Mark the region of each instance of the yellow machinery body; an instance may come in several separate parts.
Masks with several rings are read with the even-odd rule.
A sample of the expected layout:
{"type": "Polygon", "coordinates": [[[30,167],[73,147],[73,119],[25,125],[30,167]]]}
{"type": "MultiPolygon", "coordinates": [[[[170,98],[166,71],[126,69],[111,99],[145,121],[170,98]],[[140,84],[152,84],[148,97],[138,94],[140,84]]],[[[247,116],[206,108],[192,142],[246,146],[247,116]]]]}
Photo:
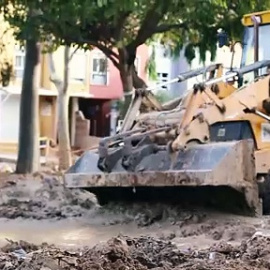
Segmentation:
{"type": "MultiPolygon", "coordinates": [[[[72,166],[65,175],[65,182],[68,188],[86,188],[93,192],[105,202],[111,199],[138,198],[149,201],[155,189],[159,201],[165,194],[168,199],[186,199],[196,201],[202,198],[207,199],[210,206],[218,201],[232,209],[239,207],[243,211],[247,209],[249,213],[261,214],[263,205],[265,213],[270,211],[268,188],[268,171],[270,167],[270,77],[266,70],[270,65],[270,57],[249,65],[243,65],[240,69],[232,71],[224,77],[219,73],[211,78],[195,85],[191,91],[171,106],[167,104],[167,109],[161,106],[158,110],[151,110],[136,117],[133,112],[138,112],[145,94],[141,96],[141,101],[130,107],[130,113],[126,121],[125,130],[112,138],[104,138],[100,142],[98,151],[88,151],[72,166]],[[254,72],[255,78],[237,89],[225,81],[229,78],[240,78],[254,72]],[[195,192],[192,196],[190,191],[195,192]]],[[[270,22],[270,11],[243,16],[243,24],[251,28],[252,16],[260,16],[262,25],[270,22]]],[[[221,71],[220,66],[214,70],[221,71]]]]}

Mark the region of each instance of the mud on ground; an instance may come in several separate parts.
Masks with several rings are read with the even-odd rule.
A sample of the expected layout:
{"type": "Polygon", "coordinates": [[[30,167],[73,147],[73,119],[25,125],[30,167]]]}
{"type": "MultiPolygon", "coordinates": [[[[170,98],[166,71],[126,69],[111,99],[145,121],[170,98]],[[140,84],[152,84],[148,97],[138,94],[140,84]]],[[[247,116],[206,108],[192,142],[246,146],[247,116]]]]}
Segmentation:
{"type": "Polygon", "coordinates": [[[243,217],[234,216],[219,214],[207,211],[203,209],[185,209],[178,206],[174,206],[163,204],[156,204],[152,205],[146,203],[129,205],[121,204],[110,204],[104,207],[100,207],[95,196],[87,191],[75,189],[66,189],[61,181],[61,177],[41,175],[19,177],[14,175],[8,177],[2,184],[0,191],[0,218],[16,219],[17,218],[42,220],[76,218],[82,218],[95,225],[107,227],[135,223],[137,227],[149,228],[149,231],[158,231],[159,236],[163,237],[178,238],[183,238],[194,237],[203,235],[212,240],[217,241],[222,239],[228,241],[238,241],[252,236],[258,229],[263,227],[270,230],[270,222],[257,219],[253,219],[252,222],[243,217]]]}
{"type": "Polygon", "coordinates": [[[20,217],[27,218],[39,219],[77,217],[81,216],[98,206],[97,201],[94,195],[86,191],[77,189],[75,190],[64,188],[61,178],[62,177],[41,175],[37,174],[38,175],[26,176],[20,176],[12,175],[5,179],[4,183],[2,182],[2,187],[0,190],[0,217],[3,217],[12,219],[20,217]]]}
{"type": "Polygon", "coordinates": [[[159,204],[151,205],[147,204],[137,205],[112,204],[100,208],[94,195],[86,191],[65,189],[61,181],[61,177],[44,175],[30,176],[8,176],[1,182],[0,197],[0,218],[32,220],[39,220],[43,222],[58,219],[86,219],[90,225],[103,226],[109,231],[111,227],[115,227],[132,224],[144,229],[138,234],[131,232],[128,236],[118,236],[111,234],[110,239],[107,243],[94,246],[90,245],[85,249],[65,250],[60,250],[55,243],[35,245],[22,241],[18,243],[11,241],[7,246],[3,247],[0,253],[0,269],[41,269],[45,270],[72,269],[161,269],[270,269],[270,238],[258,234],[258,231],[270,232],[270,225],[269,218],[251,218],[212,212],[202,209],[184,209],[180,207],[159,204]],[[185,246],[186,241],[190,244],[185,246]],[[135,238],[130,235],[137,235],[135,238]]]}
{"type": "Polygon", "coordinates": [[[74,189],[66,189],[63,185],[61,175],[60,177],[43,174],[36,174],[38,175],[24,176],[10,175],[2,178],[0,182],[0,218],[16,219],[17,218],[42,220],[43,219],[59,219],[83,217],[85,219],[90,219],[100,225],[108,226],[113,225],[119,225],[133,223],[140,227],[149,227],[153,225],[169,225],[177,228],[178,234],[183,237],[197,236],[202,234],[207,233],[215,240],[219,240],[225,238],[229,240],[241,239],[252,236],[257,228],[263,226],[270,230],[270,222],[259,219],[253,219],[252,225],[246,218],[238,216],[219,214],[203,209],[182,208],[181,206],[175,206],[163,204],[153,204],[145,203],[129,205],[119,203],[115,203],[100,207],[94,194],[84,190],[74,189]]]}
{"type": "Polygon", "coordinates": [[[155,270],[178,269],[200,270],[207,269],[243,269],[247,270],[266,269],[270,269],[270,251],[269,249],[270,239],[263,236],[255,236],[237,246],[233,246],[224,242],[219,243],[203,250],[182,250],[170,241],[149,237],[132,238],[125,236],[119,236],[111,239],[106,243],[102,245],[97,245],[90,249],[74,250],[73,251],[61,250],[55,247],[44,244],[40,246],[36,246],[22,241],[18,243],[11,243],[2,248],[0,255],[0,269],[18,269],[22,270],[31,269],[36,270],[40,269],[47,270],[79,269],[83,270],[90,269],[106,270],[117,269],[132,269],[140,270],[151,269],[155,270]]]}

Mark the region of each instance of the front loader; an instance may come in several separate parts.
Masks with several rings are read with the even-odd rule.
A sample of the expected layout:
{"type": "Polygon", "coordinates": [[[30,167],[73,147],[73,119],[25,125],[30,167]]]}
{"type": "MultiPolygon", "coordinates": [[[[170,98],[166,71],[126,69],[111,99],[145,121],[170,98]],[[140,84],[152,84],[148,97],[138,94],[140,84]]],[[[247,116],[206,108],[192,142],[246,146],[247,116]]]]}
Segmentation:
{"type": "MultiPolygon", "coordinates": [[[[209,80],[213,78],[217,78],[222,76],[224,69],[223,65],[219,63],[204,67],[182,73],[175,78],[166,82],[153,87],[149,87],[145,89],[136,89],[131,103],[127,112],[119,133],[124,133],[131,130],[136,126],[147,125],[153,125],[153,122],[157,122],[158,119],[163,118],[165,112],[165,114],[167,119],[179,120],[179,113],[182,114],[182,110],[185,109],[191,94],[191,91],[186,91],[183,96],[174,99],[166,103],[162,104],[156,98],[152,91],[156,88],[163,86],[169,85],[175,83],[179,83],[198,76],[202,75],[209,80]]],[[[231,93],[236,89],[233,85],[226,82],[221,81],[212,87],[212,91],[216,92],[221,99],[231,93]]],[[[206,100],[201,100],[202,104],[206,100]]]]}
{"type": "MultiPolygon", "coordinates": [[[[96,194],[101,204],[114,200],[157,202],[166,201],[177,203],[185,202],[187,206],[194,205],[220,206],[227,210],[251,214],[270,213],[269,195],[270,183],[268,172],[270,165],[270,77],[264,70],[270,67],[270,60],[258,61],[258,42],[255,42],[254,63],[247,65],[248,54],[252,51],[244,47],[243,53],[242,68],[233,70],[224,76],[210,79],[194,85],[193,90],[179,103],[180,113],[173,121],[165,112],[159,113],[152,111],[157,116],[150,119],[142,115],[130,124],[126,131],[118,134],[112,138],[101,139],[98,151],[88,151],[65,173],[65,185],[70,188],[86,188],[96,194]],[[231,78],[244,82],[242,86],[226,95],[221,96],[217,85],[231,78]]],[[[257,23],[253,32],[258,38],[257,23]]],[[[262,13],[262,24],[267,19],[262,13]]],[[[177,106],[169,113],[175,110],[177,106]]]]}
{"type": "Polygon", "coordinates": [[[254,161],[254,150],[259,143],[260,135],[259,133],[254,141],[252,128],[267,120],[256,114],[260,110],[263,114],[262,106],[269,97],[269,76],[259,80],[234,92],[221,100],[211,89],[212,85],[224,79],[233,78],[260,69],[269,65],[270,61],[262,61],[242,68],[222,77],[214,79],[195,85],[187,106],[177,126],[168,124],[154,129],[145,129],[142,134],[138,128],[125,133],[122,143],[122,147],[108,148],[109,138],[101,140],[98,152],[86,152],[70,169],[65,175],[65,184],[71,188],[86,188],[96,194],[101,204],[114,200],[137,201],[151,201],[155,202],[163,200],[173,202],[203,203],[207,205],[218,205],[226,209],[232,209],[256,213],[261,212],[261,206],[256,178],[256,167],[254,161]],[[167,143],[156,139],[160,133],[166,133],[167,143]],[[200,98],[206,95],[211,102],[205,103],[201,107],[200,98]],[[257,122],[252,125],[248,117],[256,117],[257,122]],[[247,118],[241,122],[243,117],[247,118]],[[225,123],[230,125],[224,127],[225,123]],[[222,136],[226,139],[221,140],[222,136]]]}
{"type": "MultiPolygon", "coordinates": [[[[138,132],[143,134],[146,130],[159,128],[165,126],[164,118],[166,118],[166,126],[168,121],[168,123],[176,125],[181,118],[185,110],[192,93],[192,91],[190,90],[185,91],[183,96],[174,99],[162,104],[158,101],[153,92],[154,89],[163,86],[182,82],[201,75],[208,80],[215,78],[220,78],[224,72],[224,68],[221,63],[211,64],[211,65],[182,73],[175,78],[164,83],[158,84],[157,86],[140,89],[136,89],[132,100],[122,125],[117,135],[110,136],[105,139],[107,145],[114,150],[117,147],[121,147],[118,143],[121,143],[125,137],[138,132]]],[[[236,90],[234,85],[225,81],[219,80],[218,83],[213,84],[211,90],[217,94],[219,98],[223,98],[236,90]]],[[[164,133],[157,133],[161,141],[168,140],[167,136],[164,137],[164,133]]],[[[208,101],[208,97],[204,96],[200,102],[202,104],[208,101]]],[[[100,144],[102,145],[104,140],[101,140],[100,144]]],[[[93,149],[97,149],[99,147],[93,147],[93,149]]]]}

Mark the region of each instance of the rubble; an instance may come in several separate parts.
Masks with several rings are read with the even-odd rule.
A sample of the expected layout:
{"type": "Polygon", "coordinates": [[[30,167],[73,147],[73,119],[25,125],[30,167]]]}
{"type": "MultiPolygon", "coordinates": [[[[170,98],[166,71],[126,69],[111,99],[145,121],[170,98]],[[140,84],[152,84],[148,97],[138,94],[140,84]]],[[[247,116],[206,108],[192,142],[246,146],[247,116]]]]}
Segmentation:
{"type": "Polygon", "coordinates": [[[150,269],[154,270],[181,269],[191,270],[214,269],[243,269],[248,270],[265,269],[269,269],[270,265],[270,252],[269,248],[270,238],[263,236],[254,236],[234,247],[229,244],[222,242],[203,250],[190,250],[187,252],[179,249],[173,242],[147,236],[143,236],[135,238],[120,235],[110,239],[107,243],[97,245],[92,248],[86,248],[75,250],[60,250],[59,248],[45,244],[39,246],[33,245],[23,241],[17,242],[8,241],[10,242],[0,250],[0,269],[4,269],[11,270],[16,269],[24,270],[28,269],[35,270],[41,269],[46,270],[51,270],[78,269],[83,270],[90,269],[103,270],[120,269],[143,270],[150,269]],[[23,250],[23,256],[18,256],[18,250],[23,250]]]}
{"type": "MultiPolygon", "coordinates": [[[[105,207],[99,207],[95,196],[87,191],[64,188],[61,177],[43,175],[30,180],[28,175],[17,180],[10,177],[2,186],[0,190],[0,217],[4,217],[10,220],[20,217],[24,219],[33,219],[51,222],[51,219],[59,219],[83,217],[87,220],[87,226],[96,225],[98,229],[102,226],[110,232],[111,225],[120,229],[122,224],[128,224],[135,223],[141,232],[128,231],[129,236],[117,235],[113,229],[104,240],[111,238],[107,243],[92,247],[90,239],[87,248],[82,249],[75,245],[75,250],[64,250],[50,244],[34,245],[24,241],[14,242],[9,240],[7,245],[0,250],[0,269],[10,270],[17,269],[24,270],[29,269],[33,270],[40,269],[44,270],[85,269],[107,270],[112,269],[122,270],[129,269],[140,270],[151,269],[155,270],[180,269],[198,270],[209,269],[270,269],[270,251],[268,247],[270,243],[270,238],[258,234],[256,230],[268,227],[268,219],[251,222],[245,218],[211,214],[201,209],[184,209],[180,207],[159,204],[123,205],[110,204],[105,207]],[[186,243],[195,239],[193,244],[181,245],[185,238],[186,243]],[[205,243],[199,242],[208,239],[205,243]],[[130,236],[137,236],[135,239],[130,236]]],[[[23,233],[16,234],[16,239],[21,239],[23,233]]],[[[96,243],[101,241],[98,235],[96,243]]],[[[55,245],[59,244],[53,239],[52,241],[55,245]]],[[[87,239],[88,234],[82,236],[87,239]]],[[[46,235],[44,240],[49,241],[46,235]]],[[[25,240],[29,240],[25,234],[25,240]]],[[[38,220],[36,224],[40,224],[38,220]]]]}
{"type": "MultiPolygon", "coordinates": [[[[184,238],[199,237],[203,236],[213,242],[222,240],[226,241],[245,240],[255,233],[256,229],[253,225],[242,219],[240,223],[237,218],[232,219],[223,215],[217,216],[202,209],[184,209],[178,206],[160,204],[154,204],[144,203],[131,205],[129,204],[109,204],[106,206],[100,207],[95,196],[91,193],[87,191],[78,189],[66,189],[61,181],[61,177],[53,176],[46,176],[40,177],[38,174],[34,179],[27,176],[21,177],[9,175],[5,182],[1,182],[2,186],[0,189],[0,218],[7,218],[16,222],[15,219],[20,218],[25,221],[34,219],[49,222],[53,219],[61,220],[71,218],[74,220],[81,220],[90,226],[92,225],[97,227],[102,226],[107,227],[109,231],[110,226],[117,226],[120,233],[122,225],[133,224],[139,228],[146,230],[150,233],[154,233],[164,239],[178,239],[179,241],[184,238]]],[[[108,238],[115,235],[109,234],[108,238]]]]}
{"type": "Polygon", "coordinates": [[[93,194],[83,190],[76,189],[66,189],[59,178],[55,177],[44,177],[41,179],[31,179],[15,181],[8,181],[5,186],[0,189],[0,217],[3,217],[12,219],[20,217],[25,218],[41,219],[54,218],[78,217],[84,215],[85,213],[89,213],[89,210],[98,208],[98,204],[96,198],[93,194]]]}

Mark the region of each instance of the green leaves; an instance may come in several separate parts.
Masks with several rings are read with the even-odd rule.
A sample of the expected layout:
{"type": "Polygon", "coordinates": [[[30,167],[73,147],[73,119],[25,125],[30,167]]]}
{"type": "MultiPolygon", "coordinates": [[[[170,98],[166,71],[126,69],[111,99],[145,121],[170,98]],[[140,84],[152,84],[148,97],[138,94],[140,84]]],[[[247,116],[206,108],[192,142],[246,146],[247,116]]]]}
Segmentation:
{"type": "Polygon", "coordinates": [[[213,58],[216,48],[217,30],[222,27],[234,40],[241,39],[243,29],[241,22],[242,14],[263,10],[270,7],[269,0],[167,0],[74,0],[70,1],[62,0],[3,0],[2,10],[6,20],[14,27],[17,39],[24,40],[33,35],[41,41],[53,41],[52,50],[61,45],[68,45],[77,44],[84,49],[90,49],[94,46],[98,46],[106,51],[107,55],[112,55],[107,50],[113,48],[129,48],[131,53],[136,53],[136,48],[141,44],[155,40],[165,43],[170,47],[173,55],[179,54],[180,50],[185,47],[185,56],[190,62],[195,56],[195,49],[199,50],[202,62],[204,61],[206,52],[210,50],[213,58]],[[28,16],[29,9],[35,11],[34,16],[28,16]]]}
{"type": "Polygon", "coordinates": [[[152,51],[150,56],[145,66],[145,72],[148,73],[149,78],[154,81],[157,80],[158,76],[157,77],[156,66],[155,57],[156,53],[155,51],[155,47],[152,47],[152,51]]]}

